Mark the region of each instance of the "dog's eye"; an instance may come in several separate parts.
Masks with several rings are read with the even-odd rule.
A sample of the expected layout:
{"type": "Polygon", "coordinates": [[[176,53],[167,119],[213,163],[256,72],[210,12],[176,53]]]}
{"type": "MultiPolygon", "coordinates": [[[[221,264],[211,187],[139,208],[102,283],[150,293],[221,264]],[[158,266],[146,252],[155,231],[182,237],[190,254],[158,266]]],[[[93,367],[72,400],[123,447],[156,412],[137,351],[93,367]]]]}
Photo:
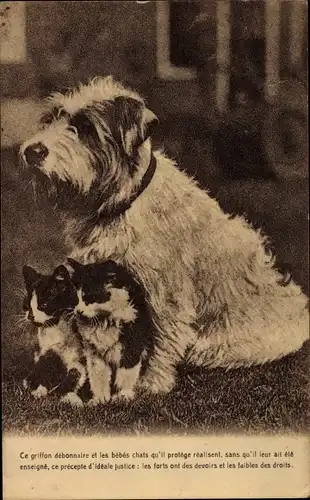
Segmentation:
{"type": "Polygon", "coordinates": [[[48,126],[54,121],[54,117],[49,113],[47,113],[43,115],[40,120],[40,125],[44,128],[48,126]]]}
{"type": "Polygon", "coordinates": [[[78,131],[77,131],[76,127],[70,126],[68,128],[69,131],[74,133],[74,134],[78,135],[78,131]]]}
{"type": "Polygon", "coordinates": [[[43,125],[49,125],[55,120],[58,118],[59,110],[59,108],[54,107],[42,115],[40,122],[43,125]]]}
{"type": "Polygon", "coordinates": [[[54,107],[42,115],[40,122],[43,126],[45,125],[49,125],[54,121],[58,119],[65,118],[67,119],[69,115],[68,114],[64,109],[58,107],[54,107]]]}
{"type": "Polygon", "coordinates": [[[57,113],[57,117],[58,119],[62,119],[63,118],[68,119],[69,115],[67,111],[63,109],[58,109],[57,113]]]}

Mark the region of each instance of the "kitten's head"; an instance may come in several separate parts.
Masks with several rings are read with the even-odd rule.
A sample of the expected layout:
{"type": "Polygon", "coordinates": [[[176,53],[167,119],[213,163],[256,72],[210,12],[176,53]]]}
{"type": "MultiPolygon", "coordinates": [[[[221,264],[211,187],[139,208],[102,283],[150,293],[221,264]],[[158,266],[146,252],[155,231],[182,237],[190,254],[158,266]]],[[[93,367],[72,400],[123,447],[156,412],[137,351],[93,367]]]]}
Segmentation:
{"type": "Polygon", "coordinates": [[[135,306],[135,296],[129,275],[125,269],[113,261],[109,260],[103,263],[91,264],[83,265],[76,261],[70,258],[68,262],[73,271],[72,280],[77,290],[78,302],[75,310],[78,321],[88,323],[106,325],[108,319],[110,324],[129,323],[134,321],[137,315],[137,310],[135,306]]]}
{"type": "Polygon", "coordinates": [[[23,308],[26,313],[26,319],[30,321],[37,326],[51,326],[57,324],[60,318],[66,313],[73,311],[78,301],[76,291],[69,274],[65,266],[62,265],[57,267],[52,275],[44,275],[39,273],[30,266],[24,266],[23,271],[24,281],[26,286],[27,294],[24,299],[23,308]]]}

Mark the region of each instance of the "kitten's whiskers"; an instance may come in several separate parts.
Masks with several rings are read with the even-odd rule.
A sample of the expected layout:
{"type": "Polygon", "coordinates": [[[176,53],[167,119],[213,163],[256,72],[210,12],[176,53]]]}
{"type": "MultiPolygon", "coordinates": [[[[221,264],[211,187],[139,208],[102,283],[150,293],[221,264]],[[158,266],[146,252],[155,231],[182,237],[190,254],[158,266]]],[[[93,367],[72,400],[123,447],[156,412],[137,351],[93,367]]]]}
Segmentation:
{"type": "Polygon", "coordinates": [[[56,389],[57,391],[57,387],[58,389],[60,385],[60,383],[58,384],[48,391],[48,394],[50,394],[54,392],[56,389]]]}
{"type": "Polygon", "coordinates": [[[70,311],[66,311],[62,316],[62,319],[69,322],[72,318],[73,320],[74,315],[74,311],[72,310],[68,310],[70,311]]]}
{"type": "Polygon", "coordinates": [[[25,328],[27,327],[29,323],[24,314],[19,313],[17,314],[12,314],[12,317],[16,319],[15,320],[13,324],[13,327],[21,328],[25,328]]]}
{"type": "Polygon", "coordinates": [[[16,287],[15,291],[15,295],[20,298],[24,299],[26,295],[25,290],[21,287],[17,286],[19,287],[16,287]]]}

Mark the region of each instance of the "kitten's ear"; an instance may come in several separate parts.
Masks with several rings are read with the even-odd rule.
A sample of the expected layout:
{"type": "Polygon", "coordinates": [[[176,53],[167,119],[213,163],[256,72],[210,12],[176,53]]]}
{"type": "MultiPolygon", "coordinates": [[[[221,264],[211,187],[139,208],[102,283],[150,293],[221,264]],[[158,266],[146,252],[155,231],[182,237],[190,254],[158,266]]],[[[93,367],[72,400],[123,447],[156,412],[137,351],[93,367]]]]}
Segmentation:
{"type": "Polygon", "coordinates": [[[33,268],[29,266],[23,266],[23,273],[24,281],[26,285],[27,288],[32,286],[41,278],[41,274],[39,273],[33,268]]]}
{"type": "Polygon", "coordinates": [[[78,272],[83,270],[84,266],[77,261],[71,258],[67,258],[67,262],[74,272],[78,272]]]}
{"type": "Polygon", "coordinates": [[[61,281],[70,280],[70,275],[68,271],[64,265],[59,265],[55,270],[53,274],[53,276],[57,281],[61,281]]]}

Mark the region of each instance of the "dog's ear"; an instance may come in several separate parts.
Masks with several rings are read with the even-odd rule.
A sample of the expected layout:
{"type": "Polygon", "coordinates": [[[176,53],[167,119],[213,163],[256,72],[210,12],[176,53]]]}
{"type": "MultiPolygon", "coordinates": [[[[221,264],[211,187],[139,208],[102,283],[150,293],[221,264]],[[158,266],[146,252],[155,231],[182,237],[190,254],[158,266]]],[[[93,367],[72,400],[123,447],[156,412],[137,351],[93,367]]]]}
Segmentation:
{"type": "Polygon", "coordinates": [[[114,120],[115,126],[119,129],[115,131],[119,136],[120,141],[125,153],[130,156],[151,136],[159,121],[155,114],[145,106],[143,102],[130,97],[119,96],[114,99],[114,120]]]}
{"type": "MultiPolygon", "coordinates": [[[[79,272],[83,270],[84,266],[77,261],[71,258],[67,258],[67,261],[69,265],[73,271],[74,272],[79,272]]],[[[70,269],[68,271],[70,276],[70,269]]]]}
{"type": "Polygon", "coordinates": [[[157,126],[159,122],[159,120],[155,114],[149,108],[145,107],[142,114],[142,123],[144,140],[145,140],[152,135],[157,126]]]}
{"type": "Polygon", "coordinates": [[[31,287],[41,278],[41,274],[37,272],[34,268],[25,265],[24,267],[23,265],[23,275],[25,284],[27,288],[31,287]]]}
{"type": "Polygon", "coordinates": [[[53,277],[58,281],[63,281],[63,282],[71,280],[70,279],[70,275],[68,271],[64,265],[60,265],[54,270],[53,277]]]}

